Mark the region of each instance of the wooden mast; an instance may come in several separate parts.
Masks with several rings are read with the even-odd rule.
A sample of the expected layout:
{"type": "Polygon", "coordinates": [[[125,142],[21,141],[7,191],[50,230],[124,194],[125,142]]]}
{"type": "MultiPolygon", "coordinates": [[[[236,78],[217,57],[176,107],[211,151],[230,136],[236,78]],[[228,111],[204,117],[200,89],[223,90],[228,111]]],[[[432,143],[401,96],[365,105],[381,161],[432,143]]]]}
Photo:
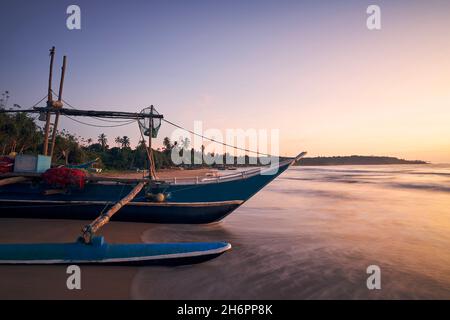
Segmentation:
{"type": "MultiPolygon", "coordinates": [[[[52,90],[52,75],[53,65],[55,53],[55,47],[53,46],[50,50],[50,65],[49,74],[48,89],[48,93],[47,108],[49,109],[51,108],[53,103],[52,90]]],[[[43,151],[43,155],[47,155],[48,151],[48,140],[50,124],[51,117],[51,113],[47,111],[46,116],[46,122],[44,132],[44,140],[43,151]]]]}
{"type": "MultiPolygon", "coordinates": [[[[60,109],[63,107],[62,99],[62,95],[65,76],[66,66],[66,62],[67,58],[65,55],[63,58],[63,63],[61,71],[61,75],[59,91],[58,100],[54,105],[55,108],[60,109]]],[[[50,157],[53,157],[53,154],[54,150],[57,131],[60,113],[61,112],[57,111],[55,117],[55,121],[53,126],[52,135],[50,154],[50,157]]]]}

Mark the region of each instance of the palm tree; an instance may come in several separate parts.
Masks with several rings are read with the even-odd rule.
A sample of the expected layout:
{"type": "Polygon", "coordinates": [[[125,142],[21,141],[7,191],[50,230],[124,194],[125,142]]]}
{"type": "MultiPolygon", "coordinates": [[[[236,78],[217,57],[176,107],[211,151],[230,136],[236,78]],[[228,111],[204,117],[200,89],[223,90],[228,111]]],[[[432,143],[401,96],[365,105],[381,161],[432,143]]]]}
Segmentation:
{"type": "Polygon", "coordinates": [[[170,139],[167,137],[166,136],[163,140],[163,143],[165,150],[171,150],[172,147],[170,139]]]}
{"type": "Polygon", "coordinates": [[[118,145],[116,146],[120,148],[120,146],[122,143],[122,138],[119,136],[118,135],[115,139],[115,143],[118,145]]]}
{"type": "Polygon", "coordinates": [[[0,109],[6,109],[8,101],[9,97],[10,99],[9,91],[5,91],[1,94],[2,98],[0,100],[0,109]]]}
{"type": "Polygon", "coordinates": [[[130,140],[128,136],[123,136],[122,139],[122,147],[124,148],[128,148],[130,145],[130,140]]]}
{"type": "Polygon", "coordinates": [[[103,152],[106,149],[107,145],[107,138],[105,134],[103,133],[102,133],[98,136],[98,140],[97,140],[101,145],[103,152]]]}

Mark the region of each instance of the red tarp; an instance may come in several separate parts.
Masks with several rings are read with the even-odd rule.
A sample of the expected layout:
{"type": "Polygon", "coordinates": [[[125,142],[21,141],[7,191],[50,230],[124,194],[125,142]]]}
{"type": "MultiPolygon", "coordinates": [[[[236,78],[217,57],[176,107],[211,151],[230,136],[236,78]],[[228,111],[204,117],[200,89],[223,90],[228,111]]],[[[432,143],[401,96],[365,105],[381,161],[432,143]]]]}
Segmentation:
{"type": "Polygon", "coordinates": [[[0,173],[4,173],[11,172],[13,171],[14,161],[15,160],[7,156],[0,156],[0,173]]]}
{"type": "Polygon", "coordinates": [[[74,169],[63,167],[58,168],[53,168],[49,169],[44,173],[42,175],[43,180],[48,184],[53,185],[60,187],[64,187],[75,186],[83,189],[85,184],[86,176],[85,171],[78,169],[74,169]]]}

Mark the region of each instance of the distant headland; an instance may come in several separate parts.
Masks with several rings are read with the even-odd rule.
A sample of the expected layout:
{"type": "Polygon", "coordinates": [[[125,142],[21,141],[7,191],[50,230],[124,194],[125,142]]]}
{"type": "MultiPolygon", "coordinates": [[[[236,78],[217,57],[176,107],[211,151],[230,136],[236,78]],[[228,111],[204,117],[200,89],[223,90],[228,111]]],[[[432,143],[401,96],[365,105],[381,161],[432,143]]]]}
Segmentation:
{"type": "Polygon", "coordinates": [[[410,160],[400,159],[395,157],[377,156],[365,156],[353,155],[351,156],[343,156],[321,157],[306,157],[299,160],[295,165],[306,166],[314,166],[337,165],[376,165],[399,164],[427,164],[427,162],[420,160],[410,160]]]}

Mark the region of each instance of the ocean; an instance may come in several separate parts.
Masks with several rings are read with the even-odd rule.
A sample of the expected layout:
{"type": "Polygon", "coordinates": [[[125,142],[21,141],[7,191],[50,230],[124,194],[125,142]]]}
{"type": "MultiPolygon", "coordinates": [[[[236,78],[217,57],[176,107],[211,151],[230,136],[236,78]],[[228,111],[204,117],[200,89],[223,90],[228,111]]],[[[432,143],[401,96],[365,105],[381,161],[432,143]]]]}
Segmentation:
{"type": "MultiPolygon", "coordinates": [[[[154,242],[223,240],[232,243],[233,249],[216,259],[202,264],[176,267],[82,267],[82,291],[68,291],[65,285],[67,275],[63,266],[0,266],[0,298],[122,298],[145,299],[421,299],[450,299],[450,165],[382,165],[365,166],[292,167],[223,221],[208,225],[164,225],[112,222],[103,230],[108,242],[154,242]],[[379,266],[381,288],[369,290],[367,268],[372,265],[379,266]]],[[[84,222],[74,221],[3,219],[0,223],[0,242],[61,241],[73,241],[84,222]]]]}

